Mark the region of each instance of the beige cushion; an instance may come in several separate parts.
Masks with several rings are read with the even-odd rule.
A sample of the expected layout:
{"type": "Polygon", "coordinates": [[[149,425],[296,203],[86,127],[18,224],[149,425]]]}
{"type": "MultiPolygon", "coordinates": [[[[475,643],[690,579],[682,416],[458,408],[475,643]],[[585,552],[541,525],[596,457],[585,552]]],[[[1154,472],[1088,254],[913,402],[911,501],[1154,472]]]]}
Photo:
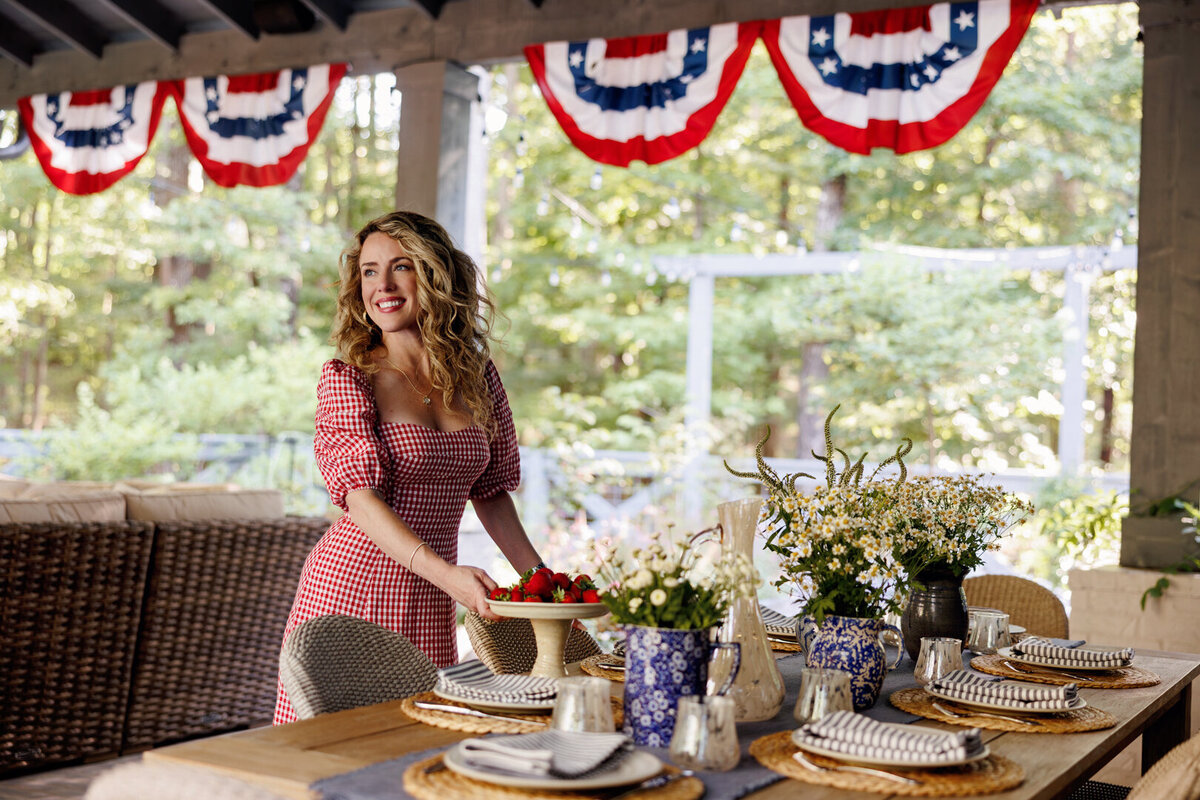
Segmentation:
{"type": "Polygon", "coordinates": [[[225,487],[180,485],[163,486],[125,494],[126,513],[129,520],[156,521],[196,521],[222,519],[277,519],[285,516],[283,491],[271,489],[230,489],[225,487]]]}
{"type": "Polygon", "coordinates": [[[23,480],[4,475],[0,475],[0,498],[12,497],[19,496],[29,484],[28,482],[23,480]]]}
{"type": "Polygon", "coordinates": [[[55,484],[30,484],[16,496],[0,497],[0,523],[69,522],[103,522],[120,521],[126,519],[126,503],[124,494],[113,491],[87,490],[59,486],[55,484]]]}

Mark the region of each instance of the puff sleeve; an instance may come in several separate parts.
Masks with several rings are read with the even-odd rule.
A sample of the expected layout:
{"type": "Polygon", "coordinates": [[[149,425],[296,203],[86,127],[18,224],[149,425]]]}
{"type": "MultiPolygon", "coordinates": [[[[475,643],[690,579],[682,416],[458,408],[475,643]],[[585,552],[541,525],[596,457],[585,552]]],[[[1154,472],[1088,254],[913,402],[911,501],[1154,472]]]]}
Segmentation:
{"type": "Polygon", "coordinates": [[[384,480],[383,452],[376,433],[377,415],[373,390],[369,378],[358,369],[334,358],[324,364],[317,391],[318,404],[315,420],[314,450],[318,466],[327,485],[332,503],[344,510],[348,510],[345,499],[347,492],[365,488],[383,489],[384,480]]]}
{"type": "Polygon", "coordinates": [[[493,414],[496,425],[495,435],[490,443],[490,462],[472,487],[469,495],[471,499],[488,499],[503,491],[510,492],[518,488],[520,477],[520,455],[511,410],[498,371],[489,359],[485,369],[485,376],[493,404],[493,414]]]}

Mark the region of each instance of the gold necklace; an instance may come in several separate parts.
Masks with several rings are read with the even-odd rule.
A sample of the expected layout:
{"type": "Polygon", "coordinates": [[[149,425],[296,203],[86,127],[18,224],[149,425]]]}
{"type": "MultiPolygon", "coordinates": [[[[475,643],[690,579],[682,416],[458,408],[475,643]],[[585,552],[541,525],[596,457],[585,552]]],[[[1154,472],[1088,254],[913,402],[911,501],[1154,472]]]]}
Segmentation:
{"type": "Polygon", "coordinates": [[[422,400],[423,404],[427,407],[431,405],[432,381],[428,391],[423,393],[417,388],[407,372],[398,366],[388,358],[385,357],[385,362],[404,376],[410,387],[413,392],[419,395],[423,395],[422,400]]]}

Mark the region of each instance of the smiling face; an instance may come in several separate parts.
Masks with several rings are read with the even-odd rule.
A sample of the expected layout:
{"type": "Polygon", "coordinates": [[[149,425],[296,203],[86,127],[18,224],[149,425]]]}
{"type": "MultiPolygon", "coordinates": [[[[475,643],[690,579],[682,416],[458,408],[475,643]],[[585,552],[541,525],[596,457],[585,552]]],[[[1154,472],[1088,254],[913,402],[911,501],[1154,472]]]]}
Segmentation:
{"type": "Polygon", "coordinates": [[[384,333],[400,331],[415,326],[419,310],[415,264],[399,242],[382,232],[373,232],[363,241],[359,262],[362,301],[369,317],[384,333]]]}

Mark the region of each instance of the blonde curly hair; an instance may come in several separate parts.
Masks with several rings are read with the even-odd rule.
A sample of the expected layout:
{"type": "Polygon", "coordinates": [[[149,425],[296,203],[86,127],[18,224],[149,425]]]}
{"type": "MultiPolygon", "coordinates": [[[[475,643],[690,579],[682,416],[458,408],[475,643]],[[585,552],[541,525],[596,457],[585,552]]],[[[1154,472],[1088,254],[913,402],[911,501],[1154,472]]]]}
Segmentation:
{"type": "Polygon", "coordinates": [[[444,405],[449,409],[457,392],[462,398],[475,422],[492,438],[496,429],[485,371],[490,355],[495,306],[473,260],[456,246],[447,231],[434,220],[413,212],[395,211],[368,222],[340,256],[337,312],[330,341],[337,349],[340,358],[371,375],[380,369],[370,355],[382,342],[381,330],[369,319],[362,297],[359,261],[363,244],[372,233],[382,233],[397,241],[414,262],[416,269],[418,311],[417,324],[429,360],[433,390],[440,390],[444,405]]]}

